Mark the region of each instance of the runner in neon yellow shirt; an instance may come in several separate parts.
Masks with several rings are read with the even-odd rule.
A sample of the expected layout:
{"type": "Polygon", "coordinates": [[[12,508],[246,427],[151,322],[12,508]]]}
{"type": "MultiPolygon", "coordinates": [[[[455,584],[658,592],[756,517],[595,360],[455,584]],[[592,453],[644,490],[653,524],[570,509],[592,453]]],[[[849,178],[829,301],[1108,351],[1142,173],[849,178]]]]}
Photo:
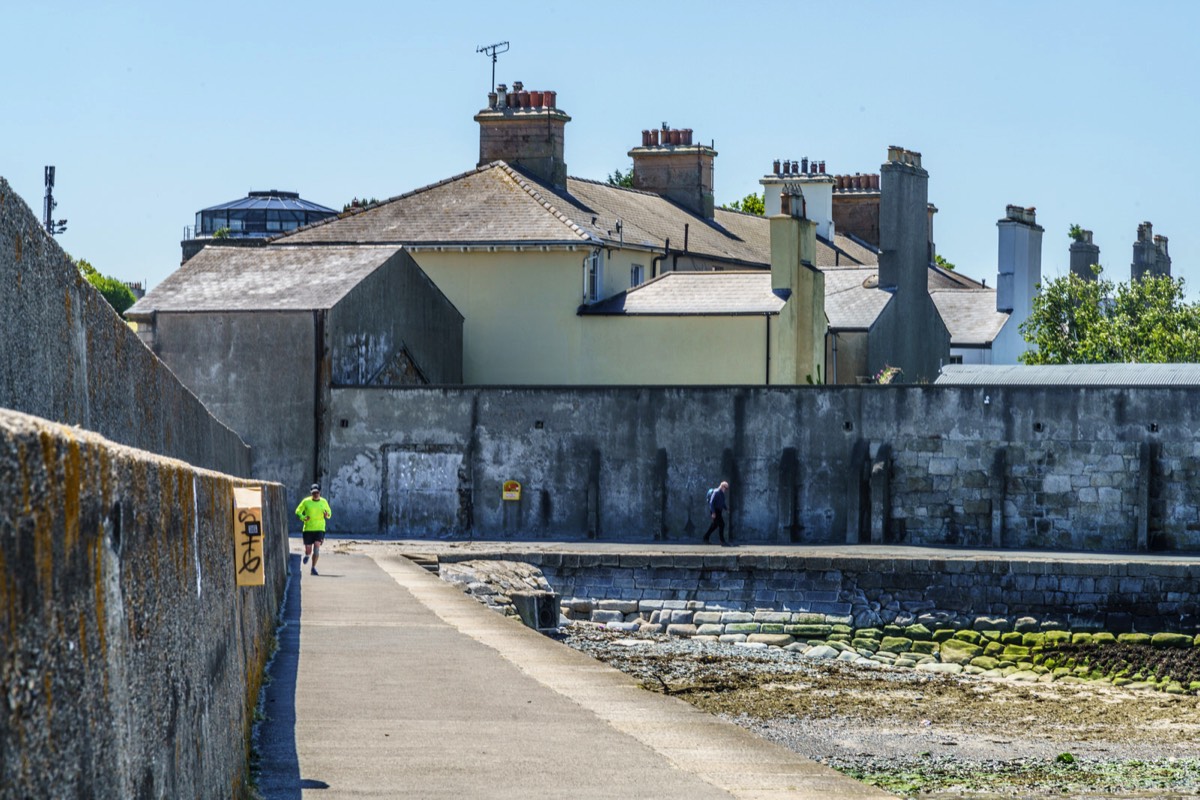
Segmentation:
{"type": "Polygon", "coordinates": [[[320,497],[320,485],[314,483],[311,488],[311,496],[301,501],[295,512],[297,517],[303,521],[303,537],[305,552],[302,563],[307,564],[311,555],[312,563],[311,574],[315,576],[319,574],[316,567],[319,556],[320,547],[325,537],[326,520],[331,517],[331,509],[326,500],[320,497]]]}

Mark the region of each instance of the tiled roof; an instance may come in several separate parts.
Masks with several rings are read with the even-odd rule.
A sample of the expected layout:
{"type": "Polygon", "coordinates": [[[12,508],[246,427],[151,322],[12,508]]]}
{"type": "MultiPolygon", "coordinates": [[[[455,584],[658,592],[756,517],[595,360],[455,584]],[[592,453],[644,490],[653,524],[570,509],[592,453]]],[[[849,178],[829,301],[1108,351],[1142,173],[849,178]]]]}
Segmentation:
{"type": "Polygon", "coordinates": [[[740,315],[778,313],[785,301],[771,290],[771,274],[766,271],[717,271],[713,272],[670,272],[632,289],[582,309],[583,314],[608,315],[740,315]]]}
{"type": "Polygon", "coordinates": [[[865,330],[870,328],[893,296],[890,292],[878,288],[877,267],[870,268],[834,269],[825,270],[825,309],[831,330],[865,330]]]}
{"type": "Polygon", "coordinates": [[[1200,364],[1083,364],[1078,365],[948,365],[943,367],[935,383],[939,385],[958,386],[999,386],[1003,385],[1120,387],[1159,386],[1200,387],[1200,364]]]}
{"type": "MultiPolygon", "coordinates": [[[[672,251],[682,250],[686,241],[688,251],[702,257],[767,268],[770,258],[769,223],[765,218],[718,208],[712,221],[694,214],[657,194],[569,177],[566,191],[556,190],[499,161],[393,198],[368,209],[300,228],[274,239],[275,243],[296,244],[364,243],[421,244],[619,243],[661,251],[670,239],[672,251]]],[[[817,266],[828,267],[877,262],[876,253],[846,237],[837,235],[834,242],[818,239],[817,266]]]]}
{"type": "Polygon", "coordinates": [[[951,336],[951,346],[982,346],[990,344],[1010,317],[1008,313],[997,311],[995,289],[970,290],[956,289],[931,289],[930,294],[951,336]]]}
{"type": "Polygon", "coordinates": [[[126,313],[135,316],[160,311],[312,310],[332,308],[348,292],[397,252],[396,246],[289,247],[277,246],[255,248],[206,247],[133,305],[126,313]]]}

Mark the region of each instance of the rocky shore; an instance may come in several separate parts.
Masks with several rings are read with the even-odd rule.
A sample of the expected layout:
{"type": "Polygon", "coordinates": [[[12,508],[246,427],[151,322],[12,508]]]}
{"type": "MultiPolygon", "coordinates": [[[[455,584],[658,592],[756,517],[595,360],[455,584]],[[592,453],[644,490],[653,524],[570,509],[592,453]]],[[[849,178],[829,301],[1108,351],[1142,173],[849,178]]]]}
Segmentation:
{"type": "MultiPolygon", "coordinates": [[[[831,658],[815,645],[806,653],[758,643],[725,643],[659,634],[614,632],[590,623],[574,623],[556,634],[563,642],[638,678],[646,689],[671,694],[742,725],[760,735],[864,781],[906,796],[991,798],[996,797],[1200,797],[1200,701],[1193,695],[1168,693],[1072,676],[1028,681],[1014,672],[941,672],[862,659],[831,658]]],[[[1151,645],[1115,645],[1134,663],[1157,652],[1151,645]]]]}

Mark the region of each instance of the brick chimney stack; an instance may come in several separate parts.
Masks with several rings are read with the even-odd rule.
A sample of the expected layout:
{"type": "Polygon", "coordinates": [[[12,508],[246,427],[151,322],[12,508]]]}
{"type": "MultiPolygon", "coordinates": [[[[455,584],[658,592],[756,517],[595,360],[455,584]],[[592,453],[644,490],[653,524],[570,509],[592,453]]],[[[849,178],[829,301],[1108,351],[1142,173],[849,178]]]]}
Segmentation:
{"type": "Polygon", "coordinates": [[[1133,246],[1133,261],[1131,267],[1131,280],[1139,280],[1148,275],[1157,276],[1170,276],[1171,262],[1167,248],[1167,237],[1154,235],[1151,222],[1147,221],[1139,225],[1137,231],[1137,239],[1133,246]]]}
{"type": "Polygon", "coordinates": [[[1092,281],[1097,278],[1091,266],[1099,264],[1100,254],[1099,247],[1093,243],[1093,232],[1089,230],[1082,230],[1072,243],[1069,250],[1070,256],[1070,272],[1084,280],[1092,281]]]}
{"type": "Polygon", "coordinates": [[[498,160],[503,161],[556,188],[565,188],[567,172],[564,156],[564,139],[565,125],[571,118],[556,106],[556,91],[527,91],[521,82],[515,82],[510,90],[504,83],[488,94],[488,106],[473,117],[480,124],[480,154],[478,167],[498,160]]]}
{"type": "Polygon", "coordinates": [[[712,147],[693,143],[693,131],[689,129],[672,129],[664,122],[661,128],[642,131],[642,145],[628,152],[633,161],[633,188],[658,194],[699,215],[709,219],[714,217],[713,163],[717,153],[712,147]]]}

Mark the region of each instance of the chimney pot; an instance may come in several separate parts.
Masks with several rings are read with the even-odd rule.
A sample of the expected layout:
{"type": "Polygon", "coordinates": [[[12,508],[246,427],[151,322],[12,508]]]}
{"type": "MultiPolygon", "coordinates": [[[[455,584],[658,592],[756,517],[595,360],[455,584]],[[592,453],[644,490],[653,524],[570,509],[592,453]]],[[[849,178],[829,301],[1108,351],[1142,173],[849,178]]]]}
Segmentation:
{"type": "Polygon", "coordinates": [[[683,144],[688,146],[692,145],[693,135],[693,129],[683,129],[683,144]]]}
{"type": "Polygon", "coordinates": [[[779,159],[774,159],[772,169],[772,174],[777,176],[781,174],[781,165],[779,159]]]}
{"type": "Polygon", "coordinates": [[[497,92],[493,91],[488,93],[488,107],[490,110],[494,110],[497,108],[498,96],[497,92]]]}
{"type": "Polygon", "coordinates": [[[822,162],[819,162],[819,173],[821,174],[825,174],[826,170],[826,166],[824,161],[820,161],[822,162]]]}
{"type": "Polygon", "coordinates": [[[792,168],[791,166],[792,162],[785,161],[783,165],[783,174],[788,175],[792,174],[792,168]]]}
{"type": "Polygon", "coordinates": [[[650,131],[651,137],[651,145],[656,147],[659,143],[659,129],[654,129],[650,131]]]}
{"type": "Polygon", "coordinates": [[[523,89],[523,81],[515,81],[513,84],[513,91],[520,93],[523,89]]]}
{"type": "Polygon", "coordinates": [[[545,93],[545,98],[544,98],[546,107],[551,109],[556,108],[556,100],[557,92],[552,90],[545,93]]]}
{"type": "Polygon", "coordinates": [[[809,158],[805,157],[801,159],[801,173],[807,173],[808,169],[808,159],[809,158]]]}
{"type": "Polygon", "coordinates": [[[543,91],[530,91],[530,97],[532,108],[541,108],[543,105],[543,91]]]}

